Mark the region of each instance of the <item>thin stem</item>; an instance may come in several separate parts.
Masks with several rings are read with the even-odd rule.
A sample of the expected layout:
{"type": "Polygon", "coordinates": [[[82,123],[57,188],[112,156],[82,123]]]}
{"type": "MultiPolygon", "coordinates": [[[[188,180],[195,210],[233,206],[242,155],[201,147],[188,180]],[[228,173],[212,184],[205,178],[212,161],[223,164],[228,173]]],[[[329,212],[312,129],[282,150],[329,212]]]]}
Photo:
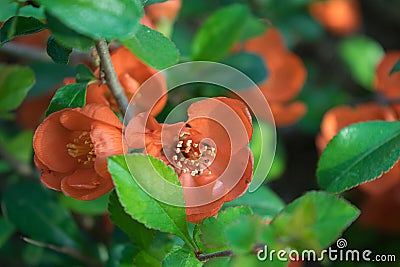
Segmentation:
{"type": "Polygon", "coordinates": [[[105,75],[105,79],[107,84],[118,104],[120,110],[127,120],[128,121],[133,118],[133,114],[129,108],[129,104],[128,100],[120,83],[116,75],[114,67],[112,63],[107,43],[105,39],[101,39],[96,42],[96,47],[100,60],[101,68],[105,75]]]}
{"type": "Polygon", "coordinates": [[[27,237],[22,237],[22,239],[26,242],[31,244],[37,246],[50,249],[57,252],[68,255],[73,258],[74,258],[83,262],[88,266],[102,266],[101,263],[91,258],[72,248],[68,247],[61,247],[51,244],[49,244],[41,242],[31,239],[27,237]]]}
{"type": "MultiPolygon", "coordinates": [[[[204,262],[209,260],[210,259],[220,257],[229,257],[234,256],[234,254],[232,250],[223,250],[225,251],[220,251],[207,254],[203,254],[203,253],[204,252],[200,251],[195,252],[195,255],[198,260],[204,262]]],[[[264,244],[255,244],[253,247],[253,248],[250,253],[253,254],[257,254],[259,251],[260,250],[264,248],[264,244]]]]}
{"type": "Polygon", "coordinates": [[[198,260],[203,262],[213,258],[222,257],[228,257],[233,256],[233,251],[231,250],[225,250],[223,251],[215,252],[207,254],[205,254],[195,253],[196,256],[198,260]]]}

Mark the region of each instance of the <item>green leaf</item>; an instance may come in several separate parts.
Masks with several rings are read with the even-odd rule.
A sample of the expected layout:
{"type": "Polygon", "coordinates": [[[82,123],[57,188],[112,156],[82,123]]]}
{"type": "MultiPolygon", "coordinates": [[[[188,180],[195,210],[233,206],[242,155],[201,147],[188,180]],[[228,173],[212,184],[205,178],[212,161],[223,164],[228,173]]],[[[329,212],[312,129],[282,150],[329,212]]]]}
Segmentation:
{"type": "Polygon", "coordinates": [[[23,163],[30,164],[32,159],[33,154],[32,141],[33,135],[33,131],[24,131],[19,133],[11,138],[1,135],[0,136],[0,142],[6,151],[12,155],[15,158],[23,163]]]}
{"type": "Polygon", "coordinates": [[[0,113],[13,110],[19,106],[24,99],[28,92],[35,82],[34,72],[30,68],[14,65],[0,65],[0,113]]]}
{"type": "Polygon", "coordinates": [[[187,248],[182,246],[176,246],[172,248],[172,249],[166,256],[163,261],[162,264],[163,267],[177,267],[175,266],[184,267],[199,267],[203,266],[203,263],[201,262],[195,257],[194,252],[187,248]]]}
{"type": "Polygon", "coordinates": [[[244,28],[241,35],[240,36],[240,41],[245,41],[263,34],[267,30],[269,26],[264,22],[263,22],[259,19],[253,16],[249,16],[245,23],[244,28]]]}
{"type": "Polygon", "coordinates": [[[261,234],[263,230],[266,226],[266,221],[257,216],[250,216],[246,215],[241,217],[237,221],[229,225],[225,226],[225,230],[226,234],[229,245],[231,247],[235,254],[249,254],[252,250],[254,245],[260,242],[264,242],[264,240],[261,240],[261,234]]]}
{"type": "Polygon", "coordinates": [[[79,244],[81,240],[79,231],[72,218],[57,200],[54,196],[49,194],[49,192],[44,190],[39,184],[25,181],[14,184],[5,190],[3,198],[3,211],[7,216],[11,223],[15,225],[18,231],[32,239],[42,242],[47,242],[58,246],[73,247],[77,249],[82,249],[79,244]]]}
{"type": "Polygon", "coordinates": [[[76,68],[76,82],[79,83],[89,83],[98,79],[96,77],[89,67],[83,64],[79,64],[76,68]]]}
{"type": "Polygon", "coordinates": [[[20,7],[18,2],[7,0],[0,0],[0,21],[5,21],[9,19],[14,16],[17,12],[17,8],[18,9],[18,15],[26,17],[30,17],[31,16],[36,18],[40,20],[44,19],[43,9],[42,7],[38,8],[36,8],[30,5],[28,5],[20,7]]]}
{"type": "MultiPolygon", "coordinates": [[[[240,52],[231,55],[228,57],[220,61],[220,62],[228,65],[237,69],[245,74],[255,83],[260,83],[266,79],[268,75],[268,72],[264,63],[264,60],[259,56],[255,54],[244,52],[240,52]]],[[[239,88],[242,89],[252,89],[250,88],[239,88]]]]}
{"type": "Polygon", "coordinates": [[[0,39],[1,45],[9,41],[18,36],[21,36],[31,34],[42,31],[47,28],[42,22],[35,18],[31,17],[14,16],[9,19],[4,23],[0,29],[0,39]]]}
{"type": "Polygon", "coordinates": [[[168,0],[142,0],[142,4],[145,6],[146,6],[158,3],[166,2],[168,0]]]}
{"type": "Polygon", "coordinates": [[[397,72],[400,72],[400,60],[398,60],[391,70],[390,72],[390,76],[391,75],[397,72]]]}
{"type": "Polygon", "coordinates": [[[149,65],[157,69],[163,69],[169,67],[178,62],[179,58],[179,52],[174,43],[169,39],[159,32],[152,29],[144,25],[140,25],[137,31],[133,37],[126,39],[121,40],[121,43],[131,50],[136,56],[149,65]]]}
{"type": "Polygon", "coordinates": [[[225,207],[229,207],[241,205],[249,206],[255,214],[257,214],[267,220],[274,217],[284,208],[285,204],[272,190],[265,186],[262,186],[255,191],[251,193],[247,192],[242,196],[230,202],[224,204],[225,207]]]}
{"type": "Polygon", "coordinates": [[[229,245],[227,237],[225,234],[224,229],[229,225],[240,219],[239,218],[243,215],[250,215],[253,213],[249,207],[241,206],[227,208],[218,214],[217,218],[211,217],[205,219],[195,226],[194,236],[196,243],[200,245],[200,248],[206,252],[210,252],[228,249],[229,245]]]}
{"type": "Polygon", "coordinates": [[[60,44],[68,48],[76,48],[85,51],[89,50],[94,45],[94,41],[88,37],[81,34],[70,28],[64,24],[57,18],[50,14],[51,13],[46,12],[47,24],[53,35],[56,41],[60,44]]]}
{"type": "Polygon", "coordinates": [[[77,200],[77,199],[66,196],[62,194],[59,194],[59,199],[60,201],[65,207],[74,212],[86,215],[99,215],[103,214],[107,212],[108,198],[108,194],[94,200],[88,201],[77,200]]]}
{"type": "MultiPolygon", "coordinates": [[[[150,156],[146,156],[142,154],[132,154],[128,155],[124,155],[109,157],[108,162],[108,167],[113,179],[120,202],[128,214],[141,223],[150,228],[174,234],[178,236],[189,245],[195,246],[188,232],[185,208],[183,207],[172,206],[159,201],[149,195],[137,184],[136,180],[145,181],[156,181],[160,178],[160,174],[164,178],[178,184],[178,179],[176,174],[172,168],[167,166],[161,161],[150,156]]],[[[161,187],[158,194],[166,193],[166,196],[178,198],[183,200],[183,193],[181,190],[179,196],[177,192],[170,196],[171,192],[165,192],[161,187]]]]}
{"type": "Polygon", "coordinates": [[[62,64],[68,64],[69,60],[69,56],[72,51],[72,49],[71,48],[67,48],[58,43],[54,38],[54,36],[50,36],[47,42],[47,54],[52,58],[55,63],[62,64]]]}
{"type": "Polygon", "coordinates": [[[134,265],[132,266],[137,266],[156,267],[161,267],[160,260],[153,256],[152,254],[145,250],[141,250],[134,258],[134,262],[133,260],[134,265]]]}
{"type": "Polygon", "coordinates": [[[1,216],[0,217],[0,248],[5,244],[10,237],[15,231],[15,226],[12,224],[7,220],[1,216]]]}
{"type": "Polygon", "coordinates": [[[377,65],[381,59],[384,54],[383,48],[374,40],[365,36],[360,35],[348,38],[342,41],[339,46],[339,53],[342,59],[348,66],[352,76],[355,81],[367,89],[372,90],[375,76],[375,70],[377,65]]]}
{"type": "Polygon", "coordinates": [[[285,247],[289,247],[300,250],[305,249],[312,249],[319,251],[328,246],[339,237],[342,232],[358,217],[359,213],[358,209],[353,206],[343,199],[333,195],[323,192],[318,192],[312,191],[297,199],[284,208],[284,210],[272,221],[270,225],[275,238],[279,242],[285,247]]]}
{"type": "Polygon", "coordinates": [[[139,0],[105,0],[101,1],[93,0],[81,0],[75,1],[72,5],[69,1],[59,0],[36,0],[38,4],[45,6],[46,10],[61,21],[68,27],[84,35],[97,39],[101,38],[112,39],[123,39],[133,35],[135,32],[143,14],[143,8],[139,0]]]}
{"type": "Polygon", "coordinates": [[[155,236],[155,232],[152,230],[147,228],[142,224],[135,220],[129,215],[125,211],[118,199],[117,195],[114,190],[111,194],[109,200],[109,204],[108,209],[110,213],[110,217],[113,222],[116,225],[128,235],[134,244],[138,246],[139,248],[144,249],[148,248],[151,244],[155,236]]]}
{"type": "Polygon", "coordinates": [[[243,5],[235,4],[230,6],[220,9],[211,15],[203,24],[197,33],[192,44],[192,58],[195,60],[205,60],[216,61],[224,57],[230,50],[236,41],[240,38],[250,13],[247,7],[243,5]]]}
{"type": "Polygon", "coordinates": [[[71,108],[82,107],[86,104],[86,99],[87,83],[77,83],[75,84],[70,84],[60,88],[53,97],[48,108],[46,112],[46,117],[52,113],[66,108],[71,108]]]}
{"type": "Polygon", "coordinates": [[[135,247],[131,245],[130,245],[117,244],[112,247],[111,248],[109,254],[109,258],[106,264],[106,267],[132,267],[133,265],[133,258],[137,255],[138,251],[139,250],[135,247]]]}
{"type": "Polygon", "coordinates": [[[329,143],[320,158],[318,164],[317,176],[319,185],[324,189],[330,192],[341,192],[347,190],[360,184],[374,179],[380,176],[385,172],[389,171],[392,166],[399,160],[400,154],[400,122],[373,121],[354,124],[341,130],[329,143]]]}

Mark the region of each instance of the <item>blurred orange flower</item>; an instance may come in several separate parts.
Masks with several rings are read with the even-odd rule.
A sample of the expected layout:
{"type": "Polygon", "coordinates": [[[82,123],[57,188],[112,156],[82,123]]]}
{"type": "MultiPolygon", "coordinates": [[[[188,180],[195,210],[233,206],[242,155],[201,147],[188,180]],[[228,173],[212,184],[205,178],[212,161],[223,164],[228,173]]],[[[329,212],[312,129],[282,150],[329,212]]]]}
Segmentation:
{"type": "MultiPolygon", "coordinates": [[[[146,86],[146,93],[138,92],[139,88],[143,83],[157,72],[157,71],[142,63],[134,54],[124,47],[120,47],[111,53],[111,59],[115,69],[116,74],[125,91],[128,100],[134,98],[132,103],[132,109],[136,114],[147,111],[151,109],[151,114],[155,116],[163,110],[167,100],[167,94],[166,82],[160,74],[151,80],[151,86],[146,86]]],[[[119,110],[117,103],[106,84],[93,83],[88,86],[87,95],[87,103],[96,103],[104,105],[108,105],[115,111],[119,110]]],[[[100,68],[95,69],[95,76],[100,76],[100,68]]]]}
{"type": "MultiPolygon", "coordinates": [[[[360,104],[355,107],[343,106],[338,106],[328,111],[324,116],[321,125],[321,131],[316,140],[316,145],[321,153],[327,144],[341,129],[354,123],[366,121],[381,120],[395,120],[396,116],[393,111],[393,110],[387,107],[383,107],[379,104],[371,102],[373,103],[366,103],[360,104]]],[[[394,185],[399,182],[399,170],[400,165],[396,164],[395,167],[385,174],[379,179],[359,185],[358,188],[371,195],[378,195],[384,193],[394,185]]]]}
{"type": "Polygon", "coordinates": [[[375,87],[377,91],[382,93],[385,97],[390,98],[395,98],[400,99],[400,72],[396,72],[391,74],[390,73],[395,64],[400,60],[400,51],[388,51],[378,65],[376,70],[375,87]]]}
{"type": "Polygon", "coordinates": [[[351,34],[356,32],[360,29],[361,25],[361,13],[358,0],[329,0],[325,1],[318,1],[314,2],[309,5],[309,11],[312,16],[322,25],[329,31],[337,35],[342,36],[351,34]]]}
{"type": "MultiPolygon", "coordinates": [[[[292,99],[298,95],[305,82],[307,73],[304,65],[300,57],[290,51],[286,48],[280,32],[275,28],[271,27],[261,36],[251,39],[245,43],[245,50],[259,55],[263,58],[269,73],[268,78],[258,86],[269,103],[277,126],[286,126],[294,123],[306,114],[307,108],[304,103],[298,101],[291,103],[292,99]]],[[[240,94],[247,95],[245,91],[240,94]]]]}
{"type": "Polygon", "coordinates": [[[111,177],[107,169],[107,157],[111,155],[123,154],[122,135],[122,124],[111,110],[106,106],[95,104],[90,104],[82,108],[66,109],[53,113],[46,118],[36,131],[33,140],[33,145],[35,153],[35,163],[38,169],[42,170],[41,179],[42,183],[48,187],[55,190],[62,191],[64,194],[80,200],[90,200],[95,199],[103,195],[112,189],[113,185],[111,177]]]}
{"type": "Polygon", "coordinates": [[[191,105],[188,110],[188,122],[166,125],[159,124],[151,115],[146,121],[146,114],[140,114],[130,121],[126,129],[125,135],[129,147],[138,148],[146,147],[145,153],[160,158],[174,167],[184,188],[185,201],[188,206],[186,210],[188,221],[196,223],[217,213],[225,202],[231,201],[244,193],[252,177],[253,157],[247,146],[252,137],[252,126],[250,114],[242,101],[219,97],[199,101],[191,105]],[[231,167],[231,174],[241,174],[237,182],[227,179],[221,179],[229,164],[231,167]],[[205,186],[203,185],[211,185],[208,191],[203,190],[195,193],[189,188],[205,186]],[[195,203],[199,198],[208,200],[207,204],[197,205],[189,205],[195,203]],[[233,127],[230,131],[227,127],[233,127]]]}
{"type": "Polygon", "coordinates": [[[168,0],[168,1],[160,3],[150,5],[145,7],[146,16],[156,25],[157,25],[160,20],[165,19],[170,21],[174,21],[176,17],[177,16],[182,4],[182,0],[168,0]]]}

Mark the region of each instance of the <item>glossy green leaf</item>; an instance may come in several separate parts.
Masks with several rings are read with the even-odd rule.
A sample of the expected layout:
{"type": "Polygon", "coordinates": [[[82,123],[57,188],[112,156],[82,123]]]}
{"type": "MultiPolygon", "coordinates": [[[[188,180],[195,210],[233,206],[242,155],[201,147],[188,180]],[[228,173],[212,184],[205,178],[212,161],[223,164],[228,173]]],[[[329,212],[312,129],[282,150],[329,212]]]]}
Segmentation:
{"type": "Polygon", "coordinates": [[[192,58],[195,60],[204,60],[217,61],[224,57],[231,49],[236,41],[240,38],[250,13],[246,6],[235,4],[218,10],[209,17],[203,24],[197,33],[192,44],[192,58]]]}
{"type": "Polygon", "coordinates": [[[163,69],[171,66],[178,62],[179,58],[179,52],[174,43],[169,39],[159,32],[152,29],[144,25],[140,25],[135,35],[128,39],[121,40],[121,43],[131,50],[136,56],[149,65],[157,69],[163,69]]]}
{"type": "Polygon", "coordinates": [[[262,186],[255,191],[251,193],[247,192],[242,196],[230,202],[224,204],[225,207],[229,207],[242,205],[249,206],[255,214],[259,215],[265,219],[272,219],[276,215],[284,208],[285,204],[272,190],[265,186],[262,186]]]}
{"type": "Polygon", "coordinates": [[[67,48],[58,43],[54,38],[54,36],[50,36],[47,42],[47,54],[52,58],[55,63],[62,64],[68,64],[69,60],[69,56],[72,51],[72,49],[71,48],[67,48]]]}
{"type": "Polygon", "coordinates": [[[398,60],[391,70],[390,72],[390,76],[391,75],[397,72],[400,72],[400,60],[398,60]]]}
{"type": "Polygon", "coordinates": [[[176,246],[171,249],[171,250],[166,256],[163,261],[162,264],[163,267],[174,267],[178,266],[181,267],[199,267],[203,266],[203,263],[198,260],[195,256],[193,251],[185,247],[180,246],[176,246]]]}
{"type": "Polygon", "coordinates": [[[229,247],[227,236],[225,234],[224,229],[229,225],[240,219],[239,218],[243,215],[250,215],[253,213],[249,207],[241,206],[231,207],[219,213],[217,217],[211,217],[207,218],[202,221],[195,227],[194,236],[196,243],[201,246],[199,247],[206,252],[210,252],[228,249],[229,247]]]}
{"type": "Polygon", "coordinates": [[[142,4],[145,6],[146,6],[159,3],[165,2],[168,0],[142,0],[142,4]]]}
{"type": "Polygon", "coordinates": [[[372,121],[374,122],[364,122],[351,125],[343,129],[330,141],[319,160],[317,174],[319,186],[324,189],[331,192],[341,192],[347,190],[360,184],[374,179],[381,176],[385,172],[389,171],[392,166],[399,160],[400,154],[400,122],[372,121]]]}
{"type": "Polygon", "coordinates": [[[383,48],[374,40],[365,36],[355,36],[346,39],[341,42],[339,48],[339,53],[342,59],[348,66],[352,76],[355,81],[367,89],[372,90],[375,76],[375,70],[377,65],[381,59],[384,53],[383,48]]]}
{"type": "Polygon", "coordinates": [[[135,220],[129,215],[125,211],[118,199],[117,195],[114,190],[111,194],[109,200],[109,204],[108,209],[110,213],[110,217],[113,222],[116,225],[127,234],[135,245],[142,249],[148,248],[151,244],[154,238],[155,234],[153,230],[147,228],[142,224],[135,220]]]}
{"type": "Polygon", "coordinates": [[[37,0],[37,3],[45,6],[46,10],[61,21],[68,27],[80,33],[95,39],[101,38],[112,39],[123,39],[133,35],[136,30],[143,13],[143,8],[139,0],[105,0],[101,1],[93,0],[83,0],[75,1],[73,5],[69,1],[59,0],[37,0]]]}
{"type": "Polygon", "coordinates": [[[85,215],[101,215],[106,213],[107,211],[108,199],[108,194],[94,200],[86,201],[78,200],[74,198],[60,194],[59,197],[60,202],[67,208],[73,212],[85,215]]]}
{"type": "Polygon", "coordinates": [[[47,24],[57,42],[64,46],[68,48],[77,48],[84,51],[88,50],[94,45],[94,41],[88,37],[79,33],[73,29],[67,26],[57,18],[50,13],[46,12],[47,24]]]}
{"type": "Polygon", "coordinates": [[[18,36],[21,36],[31,34],[42,31],[42,30],[46,29],[46,25],[37,19],[32,17],[14,16],[9,19],[4,23],[0,29],[0,43],[3,44],[9,41],[18,36]]]}
{"type": "Polygon", "coordinates": [[[337,239],[340,235],[359,215],[359,210],[343,199],[333,195],[323,192],[311,191],[294,201],[284,208],[282,212],[271,222],[272,232],[275,237],[284,247],[288,246],[295,249],[312,249],[319,251],[328,246],[337,239]]]}
{"type": "Polygon", "coordinates": [[[0,216],[0,249],[3,245],[10,237],[15,231],[15,226],[12,224],[7,220],[4,217],[0,216]]]}
{"type": "Polygon", "coordinates": [[[76,68],[76,82],[79,83],[89,83],[96,80],[97,79],[96,77],[89,67],[83,64],[79,64],[76,68]]]}
{"type": "Polygon", "coordinates": [[[36,183],[24,181],[14,184],[5,190],[3,198],[4,211],[8,218],[16,227],[19,232],[32,239],[42,242],[47,242],[59,246],[73,247],[77,249],[80,247],[80,233],[72,218],[54,196],[49,194],[42,186],[36,183]]]}
{"type": "Polygon", "coordinates": [[[46,112],[46,117],[52,113],[66,108],[71,108],[82,107],[86,104],[86,99],[87,83],[77,83],[75,84],[69,84],[57,90],[56,94],[54,95],[46,112]]]}
{"type": "MultiPolygon", "coordinates": [[[[137,179],[150,181],[160,179],[160,173],[164,179],[178,184],[178,179],[176,174],[172,168],[167,166],[161,161],[150,156],[146,156],[142,154],[125,155],[109,157],[108,163],[108,167],[113,179],[119,199],[126,212],[133,218],[142,223],[147,227],[177,235],[189,245],[195,246],[188,232],[185,208],[181,207],[172,206],[159,201],[146,193],[137,183],[133,176],[137,179]]],[[[183,191],[179,196],[175,191],[173,196],[168,192],[164,192],[167,196],[183,199],[183,191]]],[[[163,193],[162,187],[159,193],[163,193]]]]}
{"type": "MultiPolygon", "coordinates": [[[[268,74],[264,61],[261,57],[255,54],[251,53],[244,52],[240,52],[231,55],[228,57],[220,61],[220,62],[235,68],[242,72],[250,78],[253,82],[257,84],[263,82],[267,78],[268,74]]],[[[252,89],[250,88],[239,88],[242,89],[252,89]]]]}
{"type": "Polygon", "coordinates": [[[24,99],[27,94],[29,90],[33,85],[35,81],[34,73],[30,68],[14,65],[0,65],[0,113],[12,110],[18,107],[24,99]]]}

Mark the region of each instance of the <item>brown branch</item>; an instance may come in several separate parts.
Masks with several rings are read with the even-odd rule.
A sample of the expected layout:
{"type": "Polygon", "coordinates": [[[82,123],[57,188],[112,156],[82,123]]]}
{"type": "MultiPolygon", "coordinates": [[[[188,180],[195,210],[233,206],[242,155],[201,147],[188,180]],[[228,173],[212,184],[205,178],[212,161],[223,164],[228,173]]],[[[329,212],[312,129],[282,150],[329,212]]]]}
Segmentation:
{"type": "Polygon", "coordinates": [[[107,43],[105,39],[101,39],[96,42],[96,47],[100,60],[101,68],[105,75],[105,79],[108,86],[113,95],[117,102],[121,112],[126,117],[127,121],[133,118],[132,110],[129,108],[129,104],[128,100],[120,83],[116,75],[114,67],[112,63],[107,43]]]}
{"type": "Polygon", "coordinates": [[[84,263],[88,266],[94,266],[92,267],[98,266],[102,266],[102,264],[98,261],[91,258],[72,248],[68,247],[61,247],[51,244],[49,244],[41,242],[31,239],[27,237],[22,237],[23,240],[28,243],[37,246],[50,249],[57,252],[67,255],[84,263]]]}
{"type": "MultiPolygon", "coordinates": [[[[209,260],[210,259],[220,257],[229,257],[234,256],[234,254],[232,250],[223,250],[225,251],[220,251],[207,254],[203,254],[203,253],[204,252],[200,251],[195,252],[195,255],[198,260],[204,262],[209,260]]],[[[260,250],[264,248],[264,244],[255,244],[253,248],[250,253],[253,254],[257,254],[259,251],[260,250]]]]}

